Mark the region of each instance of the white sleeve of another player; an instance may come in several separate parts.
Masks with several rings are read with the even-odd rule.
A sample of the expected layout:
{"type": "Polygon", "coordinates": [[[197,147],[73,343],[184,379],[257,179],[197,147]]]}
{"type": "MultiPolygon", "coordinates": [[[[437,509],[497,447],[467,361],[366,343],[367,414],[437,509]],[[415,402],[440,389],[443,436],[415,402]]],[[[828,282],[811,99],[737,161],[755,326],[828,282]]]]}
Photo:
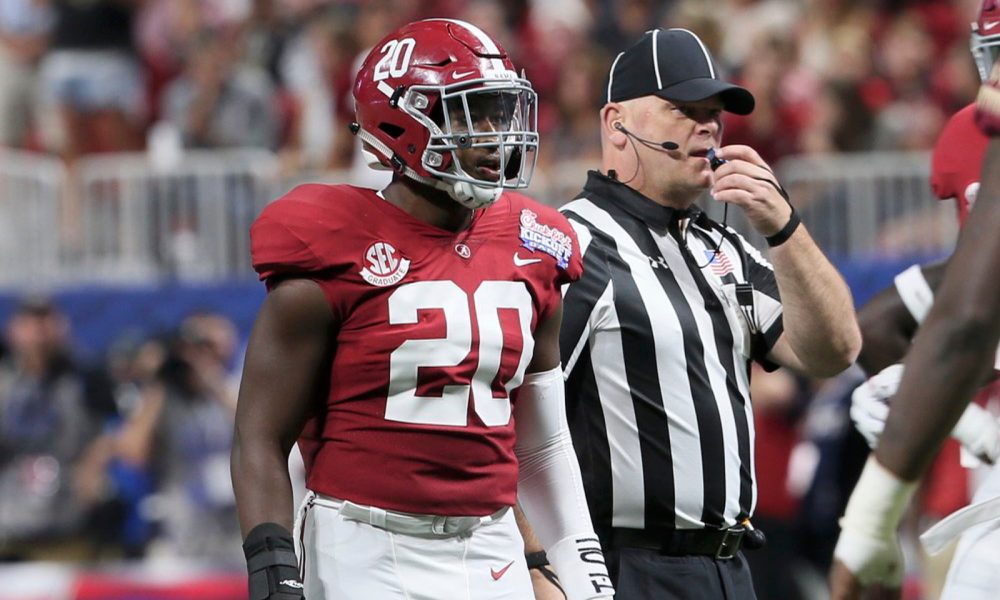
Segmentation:
{"type": "Polygon", "coordinates": [[[559,578],[568,600],[587,600],[612,597],[613,591],[598,539],[593,530],[579,467],[566,421],[564,382],[561,367],[546,371],[526,375],[515,406],[516,452],[519,463],[519,503],[532,526],[559,578]]]}
{"type": "Polygon", "coordinates": [[[934,293],[927,282],[919,265],[913,265],[897,275],[894,280],[896,290],[904,304],[917,323],[921,324],[925,319],[934,301],[934,293]]]}

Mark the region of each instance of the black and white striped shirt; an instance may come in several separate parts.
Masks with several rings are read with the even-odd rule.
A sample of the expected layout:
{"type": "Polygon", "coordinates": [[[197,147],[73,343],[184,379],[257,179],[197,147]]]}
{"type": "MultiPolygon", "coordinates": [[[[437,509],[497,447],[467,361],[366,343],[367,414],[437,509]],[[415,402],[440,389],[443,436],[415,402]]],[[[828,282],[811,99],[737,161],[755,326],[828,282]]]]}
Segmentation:
{"type": "Polygon", "coordinates": [[[755,503],[753,416],[749,399],[749,361],[763,358],[782,332],[781,307],[773,269],[761,254],[732,230],[724,237],[720,227],[695,208],[686,214],[657,204],[624,184],[592,171],[580,197],[561,208],[577,232],[584,261],[584,276],[565,290],[561,341],[570,425],[581,466],[594,524],[601,531],[610,527],[680,529],[732,526],[751,514],[755,503]],[[737,298],[737,283],[752,282],[753,292],[743,287],[743,303],[761,332],[755,336],[737,298]]]}

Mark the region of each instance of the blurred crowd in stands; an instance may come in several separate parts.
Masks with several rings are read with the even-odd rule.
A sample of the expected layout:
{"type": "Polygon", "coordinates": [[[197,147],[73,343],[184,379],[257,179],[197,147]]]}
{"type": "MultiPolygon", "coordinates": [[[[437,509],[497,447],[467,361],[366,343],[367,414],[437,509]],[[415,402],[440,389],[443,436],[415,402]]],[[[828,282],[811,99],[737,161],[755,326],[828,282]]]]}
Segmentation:
{"type": "MultiPolygon", "coordinates": [[[[541,170],[557,161],[597,159],[600,153],[596,116],[613,56],[652,26],[686,27],[700,34],[730,76],[755,93],[758,108],[748,117],[727,116],[726,142],[751,144],[772,164],[787,155],[877,150],[928,150],[947,117],[973,99],[979,83],[968,48],[969,27],[979,0],[353,0],[0,0],[0,145],[56,154],[71,162],[88,153],[142,150],[148,146],[208,149],[253,146],[276,151],[289,174],[365,168],[347,126],[352,117],[351,85],[359,60],[377,40],[403,22],[429,16],[457,17],[483,26],[504,43],[540,93],[541,170]]],[[[74,356],[67,319],[51,299],[25,296],[4,328],[0,360],[0,561],[51,559],[84,560],[170,556],[243,564],[228,466],[240,355],[240,337],[225,315],[193,313],[173,332],[149,339],[124,334],[100,365],[86,365],[74,356]]],[[[787,372],[754,376],[760,492],[757,521],[773,541],[754,561],[758,584],[795,599],[787,579],[825,572],[837,533],[836,520],[868,450],[847,419],[848,395],[861,376],[853,372],[828,382],[799,381],[787,372]]],[[[949,485],[956,495],[934,509],[942,515],[964,502],[964,487],[949,485]]]]}
{"type": "Polygon", "coordinates": [[[723,64],[719,66],[758,97],[754,114],[727,122],[727,141],[752,144],[772,163],[787,154],[867,150],[928,149],[946,117],[972,99],[978,81],[968,49],[968,26],[979,4],[974,0],[559,0],[6,0],[0,3],[0,144],[56,153],[70,160],[84,153],[143,149],[148,142],[193,148],[264,147],[280,153],[289,172],[350,168],[359,156],[347,128],[352,114],[351,84],[359,60],[380,37],[403,22],[429,16],[458,17],[483,26],[504,43],[540,93],[541,161],[596,157],[599,151],[595,122],[608,67],[615,54],[653,26],[685,27],[699,33],[723,64]]]}
{"type": "Polygon", "coordinates": [[[67,317],[49,298],[26,295],[5,325],[0,363],[0,562],[42,560],[86,561],[146,557],[165,557],[239,564],[242,554],[229,468],[237,385],[234,376],[240,342],[234,325],[223,315],[208,313],[190,314],[175,331],[145,339],[124,332],[100,364],[88,364],[74,354],[67,317]]]}

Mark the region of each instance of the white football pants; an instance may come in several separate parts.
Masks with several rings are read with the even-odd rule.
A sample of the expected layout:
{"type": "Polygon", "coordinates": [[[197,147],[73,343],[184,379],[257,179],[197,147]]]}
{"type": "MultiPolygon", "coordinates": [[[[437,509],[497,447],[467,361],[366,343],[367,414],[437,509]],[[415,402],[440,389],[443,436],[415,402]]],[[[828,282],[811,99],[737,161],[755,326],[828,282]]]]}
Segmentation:
{"type": "Polygon", "coordinates": [[[309,600],[524,600],[533,596],[523,544],[511,509],[493,519],[483,517],[484,524],[452,534],[418,533],[422,524],[443,521],[440,517],[409,517],[356,505],[310,492],[306,496],[297,514],[295,537],[304,586],[304,595],[309,600]]]}
{"type": "MultiPolygon", "coordinates": [[[[1000,514],[991,520],[971,527],[962,534],[948,573],[941,600],[996,600],[1000,587],[1000,514]]],[[[994,466],[986,479],[978,488],[973,499],[973,505],[1000,496],[1000,466],[994,466]]]]}

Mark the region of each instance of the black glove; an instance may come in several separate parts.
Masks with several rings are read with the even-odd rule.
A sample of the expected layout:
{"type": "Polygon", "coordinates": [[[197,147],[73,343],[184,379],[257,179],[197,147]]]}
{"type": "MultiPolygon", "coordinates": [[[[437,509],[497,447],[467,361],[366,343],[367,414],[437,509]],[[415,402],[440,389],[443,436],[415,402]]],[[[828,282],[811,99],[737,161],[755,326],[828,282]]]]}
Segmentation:
{"type": "Polygon", "coordinates": [[[299,574],[297,558],[294,552],[294,539],[287,529],[275,523],[270,522],[257,525],[247,536],[243,544],[244,553],[247,561],[249,577],[249,600],[304,600],[303,585],[299,574]]]}

